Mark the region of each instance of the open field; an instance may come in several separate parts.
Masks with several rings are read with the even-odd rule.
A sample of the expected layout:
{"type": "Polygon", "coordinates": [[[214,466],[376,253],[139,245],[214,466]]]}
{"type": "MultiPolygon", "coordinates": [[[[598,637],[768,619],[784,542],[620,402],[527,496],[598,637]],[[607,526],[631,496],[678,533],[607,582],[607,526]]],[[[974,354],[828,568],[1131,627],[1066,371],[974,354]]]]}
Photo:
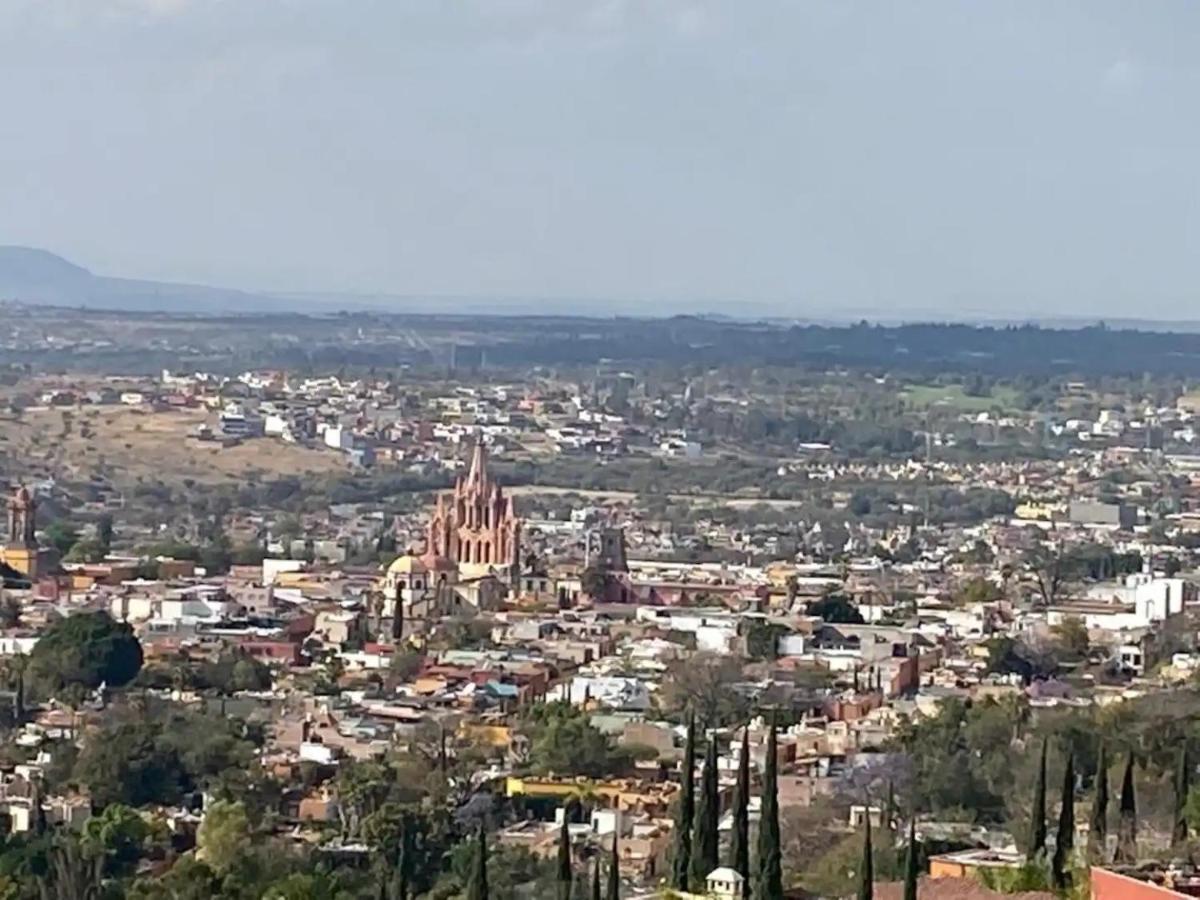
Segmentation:
{"type": "Polygon", "coordinates": [[[936,385],[910,384],[899,394],[907,403],[916,408],[942,407],[964,412],[978,412],[990,410],[994,408],[1009,409],[1016,405],[1017,395],[1013,389],[1005,386],[997,386],[993,388],[991,394],[986,396],[972,396],[965,393],[961,385],[936,385]]]}
{"type": "Polygon", "coordinates": [[[259,438],[229,448],[190,437],[201,423],[212,421],[211,414],[199,409],[153,412],[133,407],[105,406],[80,408],[30,408],[18,418],[6,417],[0,421],[0,451],[26,472],[44,476],[83,480],[100,473],[117,485],[144,480],[191,480],[210,483],[259,475],[270,477],[346,471],[346,461],[337,453],[295,446],[272,438],[259,438]]]}

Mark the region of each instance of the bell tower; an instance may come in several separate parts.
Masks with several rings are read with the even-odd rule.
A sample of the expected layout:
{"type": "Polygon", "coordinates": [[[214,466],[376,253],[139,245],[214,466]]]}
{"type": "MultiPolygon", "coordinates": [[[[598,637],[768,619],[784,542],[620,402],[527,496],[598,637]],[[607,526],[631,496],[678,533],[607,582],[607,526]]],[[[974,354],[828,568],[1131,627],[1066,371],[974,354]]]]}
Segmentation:
{"type": "Polygon", "coordinates": [[[27,488],[21,486],[14,491],[8,500],[7,509],[8,541],[0,550],[0,562],[30,579],[35,579],[53,566],[53,562],[44,551],[39,550],[36,538],[36,502],[27,488]]]}
{"type": "Polygon", "coordinates": [[[15,491],[8,502],[8,524],[9,546],[13,548],[36,549],[36,503],[26,487],[21,486],[15,491]]]}

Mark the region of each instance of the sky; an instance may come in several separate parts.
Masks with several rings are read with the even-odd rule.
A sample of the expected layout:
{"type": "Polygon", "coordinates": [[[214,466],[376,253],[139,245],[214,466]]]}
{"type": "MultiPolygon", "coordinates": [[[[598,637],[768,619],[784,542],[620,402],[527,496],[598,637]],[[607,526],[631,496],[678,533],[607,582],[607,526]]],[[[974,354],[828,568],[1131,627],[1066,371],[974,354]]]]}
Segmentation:
{"type": "Polygon", "coordinates": [[[783,0],[0,0],[0,243],[43,246],[101,274],[180,280],[271,291],[339,291],[453,298],[519,298],[543,309],[657,313],[691,311],[806,317],[833,312],[941,317],[1054,315],[1196,319],[1200,296],[1200,4],[1190,0],[987,0],[878,2],[783,0]]]}

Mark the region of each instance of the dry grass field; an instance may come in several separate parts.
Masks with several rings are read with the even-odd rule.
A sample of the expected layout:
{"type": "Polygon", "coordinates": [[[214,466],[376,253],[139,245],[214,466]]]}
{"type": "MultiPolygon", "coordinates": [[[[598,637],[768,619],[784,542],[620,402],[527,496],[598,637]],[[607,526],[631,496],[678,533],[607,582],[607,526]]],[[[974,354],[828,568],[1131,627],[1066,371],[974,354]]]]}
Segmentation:
{"type": "Polygon", "coordinates": [[[336,452],[300,447],[272,438],[257,438],[229,448],[194,438],[198,425],[215,423],[212,413],[198,409],[157,412],[135,407],[87,406],[79,408],[30,408],[17,417],[0,417],[0,449],[11,463],[32,475],[84,480],[99,472],[116,485],[144,480],[215,482],[242,479],[254,474],[269,477],[346,471],[347,461],[336,452]]]}

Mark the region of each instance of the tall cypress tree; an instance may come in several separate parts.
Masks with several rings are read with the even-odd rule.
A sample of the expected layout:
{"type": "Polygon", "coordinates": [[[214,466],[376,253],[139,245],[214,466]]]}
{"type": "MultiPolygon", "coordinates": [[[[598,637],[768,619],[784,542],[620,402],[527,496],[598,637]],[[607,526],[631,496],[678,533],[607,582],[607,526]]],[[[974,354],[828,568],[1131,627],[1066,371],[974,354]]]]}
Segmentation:
{"type": "Polygon", "coordinates": [[[610,862],[607,875],[607,890],[605,900],[620,900],[620,892],[619,888],[620,878],[620,863],[618,849],[618,836],[614,833],[612,845],[610,862]]]}
{"type": "Polygon", "coordinates": [[[733,821],[728,863],[730,867],[739,873],[743,879],[743,897],[749,897],[750,889],[749,802],[751,790],[748,727],[743,730],[743,738],[733,805],[733,821]]]}
{"type": "Polygon", "coordinates": [[[692,832],[695,810],[694,780],[695,758],[695,718],[693,713],[689,718],[684,756],[681,773],[681,782],[682,786],[675,828],[673,867],[671,886],[678,891],[687,892],[689,888],[692,857],[692,832]]]}
{"type": "Polygon", "coordinates": [[[1028,858],[1032,859],[1045,851],[1047,835],[1046,818],[1046,785],[1047,743],[1045,738],[1042,743],[1039,767],[1035,788],[1031,818],[1028,858]]]}
{"type": "Polygon", "coordinates": [[[874,866],[871,827],[870,805],[868,804],[866,810],[864,839],[862,860],[860,866],[860,882],[857,896],[858,900],[873,900],[874,866]]]}
{"type": "Polygon", "coordinates": [[[1088,846],[1089,856],[1093,862],[1102,861],[1106,853],[1107,835],[1108,804],[1109,800],[1107,770],[1108,764],[1106,747],[1102,742],[1099,746],[1094,796],[1089,824],[1088,846]]]}
{"type": "Polygon", "coordinates": [[[703,770],[701,774],[701,791],[696,816],[692,860],[692,882],[699,889],[705,885],[709,874],[719,866],[719,830],[720,808],[716,742],[715,737],[708,741],[703,770]]]}
{"type": "Polygon", "coordinates": [[[1186,742],[1181,748],[1179,755],[1174,785],[1174,815],[1173,844],[1177,845],[1185,843],[1188,839],[1189,830],[1184,812],[1190,790],[1191,770],[1188,748],[1186,742]]]}
{"type": "Polygon", "coordinates": [[[486,835],[484,826],[481,822],[478,831],[478,838],[475,857],[475,867],[468,887],[467,900],[489,900],[489,892],[487,874],[487,852],[486,835]]]}
{"type": "Polygon", "coordinates": [[[905,863],[903,900],[918,900],[918,884],[919,870],[918,849],[916,840],[915,829],[916,816],[914,811],[910,820],[908,845],[905,863]]]}
{"type": "Polygon", "coordinates": [[[394,900],[408,900],[408,875],[411,864],[411,858],[410,847],[411,841],[407,818],[401,818],[400,837],[393,885],[394,900]]]}
{"type": "Polygon", "coordinates": [[[760,823],[758,831],[758,870],[754,882],[754,900],[783,900],[780,822],[779,824],[777,746],[776,723],[772,715],[767,745],[763,785],[760,823]]]}
{"type": "Polygon", "coordinates": [[[1117,847],[1113,862],[1130,864],[1136,862],[1137,852],[1137,821],[1136,798],[1134,780],[1134,758],[1131,750],[1128,756],[1124,772],[1120,798],[1117,847]]]}
{"type": "Polygon", "coordinates": [[[1075,779],[1073,753],[1068,753],[1063,779],[1060,809],[1054,854],[1052,860],[1052,879],[1054,887],[1060,891],[1065,890],[1069,884],[1068,866],[1074,845],[1075,819],[1074,812],[1074,795],[1075,779]]]}
{"type": "Polygon", "coordinates": [[[557,893],[558,900],[572,900],[573,876],[570,839],[567,810],[564,806],[558,845],[556,877],[557,893]]]}

